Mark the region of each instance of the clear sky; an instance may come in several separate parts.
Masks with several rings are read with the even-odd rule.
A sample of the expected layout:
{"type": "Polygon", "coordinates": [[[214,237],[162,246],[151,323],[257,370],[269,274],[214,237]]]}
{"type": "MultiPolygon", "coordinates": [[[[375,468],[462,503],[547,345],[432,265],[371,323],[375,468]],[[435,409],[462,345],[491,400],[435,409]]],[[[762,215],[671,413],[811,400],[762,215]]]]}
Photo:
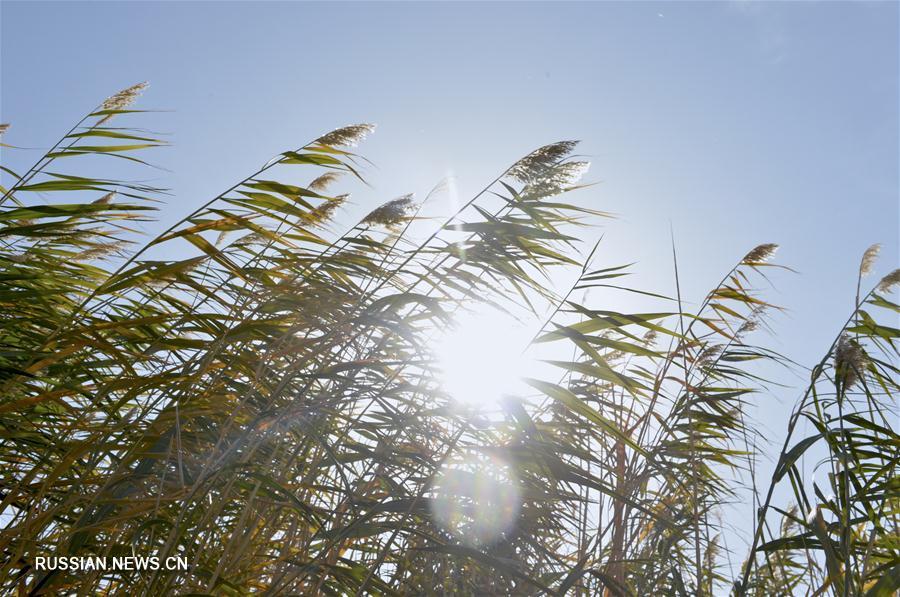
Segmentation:
{"type": "MultiPolygon", "coordinates": [[[[376,166],[367,175],[375,190],[360,210],[409,191],[423,194],[451,171],[464,198],[534,147],[561,139],[578,138],[593,164],[589,179],[602,183],[579,196],[589,206],[618,213],[622,219],[605,224],[601,261],[608,266],[637,260],[635,285],[673,293],[669,225],[675,230],[685,296],[697,301],[747,250],[764,241],[782,244],[777,260],[796,269],[799,275],[776,275],[771,299],[790,310],[776,319],[772,347],[809,366],[818,360],[851,310],[860,255],[874,241],[885,244],[870,284],[898,265],[900,214],[898,195],[898,2],[502,3],[77,2],[1,2],[0,120],[14,123],[9,142],[44,148],[104,97],[139,80],[152,82],[140,106],[175,110],[152,118],[153,128],[172,132],[173,147],[156,153],[154,161],[172,170],[157,180],[175,193],[162,218],[171,222],[256,169],[272,155],[301,144],[331,128],[359,121],[378,123],[380,129],[360,149],[376,166]]],[[[770,401],[760,412],[775,438],[782,434],[787,410],[770,401]]]]}

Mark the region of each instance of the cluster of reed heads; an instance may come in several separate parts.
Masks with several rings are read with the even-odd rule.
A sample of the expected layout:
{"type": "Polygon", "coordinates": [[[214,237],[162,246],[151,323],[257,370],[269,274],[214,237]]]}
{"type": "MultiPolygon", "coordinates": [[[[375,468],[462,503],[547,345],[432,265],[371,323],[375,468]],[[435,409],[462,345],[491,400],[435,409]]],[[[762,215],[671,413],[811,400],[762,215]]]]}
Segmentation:
{"type": "MultiPolygon", "coordinates": [[[[132,105],[146,85],[140,83],[103,101],[25,171],[3,166],[0,211],[0,536],[2,594],[404,595],[408,594],[617,595],[894,595],[900,585],[897,401],[897,271],[869,284],[877,246],[862,257],[855,307],[835,328],[834,341],[808,369],[753,341],[779,310],[764,295],[776,245],[765,243],[745,253],[704,298],[626,287],[627,266],[603,263],[603,245],[583,248],[580,240],[608,214],[565,201],[587,168],[570,141],[544,146],[519,160],[439,224],[424,219],[412,195],[385,202],[351,225],[341,224],[350,195],[330,189],[360,184],[366,163],[352,148],[374,129],[364,124],[339,129],[279,155],[149,240],[137,232],[167,192],[131,178],[90,176],[89,171],[121,172],[153,167],[142,156],[167,144],[155,133],[122,124],[149,116],[132,105]],[[538,319],[531,344],[561,356],[547,361],[556,374],[526,380],[531,394],[505,395],[487,415],[460,407],[441,385],[431,344],[463,310],[488,307],[501,312],[530,312],[538,319]],[[793,367],[808,377],[784,418],[783,445],[771,445],[748,414],[754,405],[776,403],[759,372],[773,365],[793,367]],[[186,557],[189,570],[37,570],[36,556],[135,556],[186,557]],[[611,293],[638,293],[661,306],[652,312],[618,312],[603,307],[611,293]],[[567,275],[575,282],[560,290],[551,282],[567,275]]],[[[24,151],[3,144],[4,158],[24,151]]],[[[2,125],[5,143],[16,132],[2,125]]]]}

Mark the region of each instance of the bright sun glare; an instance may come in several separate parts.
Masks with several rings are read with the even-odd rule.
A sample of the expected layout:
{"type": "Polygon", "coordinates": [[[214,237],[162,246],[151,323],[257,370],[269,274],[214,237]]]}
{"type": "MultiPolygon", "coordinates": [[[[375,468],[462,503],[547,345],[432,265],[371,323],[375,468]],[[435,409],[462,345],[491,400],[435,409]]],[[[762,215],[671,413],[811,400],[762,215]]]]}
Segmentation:
{"type": "Polygon", "coordinates": [[[533,332],[510,316],[492,308],[488,307],[480,311],[465,312],[455,318],[455,324],[437,343],[435,349],[444,389],[460,404],[472,407],[489,408],[496,405],[505,394],[522,394],[526,387],[520,378],[529,375],[530,360],[522,352],[533,332]]]}

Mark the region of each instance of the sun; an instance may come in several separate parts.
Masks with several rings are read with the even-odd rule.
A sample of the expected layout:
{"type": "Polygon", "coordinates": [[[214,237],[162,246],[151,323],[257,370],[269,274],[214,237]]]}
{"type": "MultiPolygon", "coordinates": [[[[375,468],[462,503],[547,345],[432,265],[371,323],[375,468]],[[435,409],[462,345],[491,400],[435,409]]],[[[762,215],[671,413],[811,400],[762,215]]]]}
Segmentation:
{"type": "Polygon", "coordinates": [[[478,310],[461,312],[454,319],[454,325],[435,343],[434,350],[443,389],[458,403],[465,406],[480,408],[490,408],[497,405],[503,396],[523,393],[527,389],[520,379],[529,375],[529,366],[532,360],[522,353],[531,339],[532,330],[511,316],[495,308],[486,306],[478,310]]]}

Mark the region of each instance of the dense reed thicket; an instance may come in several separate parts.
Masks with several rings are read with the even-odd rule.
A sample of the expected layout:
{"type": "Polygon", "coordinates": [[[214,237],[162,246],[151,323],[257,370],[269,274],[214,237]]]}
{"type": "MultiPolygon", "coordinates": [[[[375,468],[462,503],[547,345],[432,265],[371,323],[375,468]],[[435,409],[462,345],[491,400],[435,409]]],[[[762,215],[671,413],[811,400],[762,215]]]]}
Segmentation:
{"type": "Polygon", "coordinates": [[[681,298],[621,286],[627,266],[595,266],[603,248],[581,248],[578,233],[606,215],[563,201],[588,166],[573,156],[574,142],[548,144],[519,160],[431,232],[416,237],[418,205],[408,195],[384,204],[341,231],[342,182],[362,178],[365,162],[350,149],[373,130],[368,124],[341,128],[274,158],[149,241],[134,232],[166,193],[147,184],[87,176],[79,164],[118,159],[140,164],[146,152],[164,144],[152,134],[124,125],[143,116],[130,107],[141,85],[117,93],[88,115],[26,172],[5,172],[0,219],[0,506],[3,594],[372,594],[785,595],[791,594],[892,595],[900,586],[897,402],[897,306],[890,298],[900,272],[866,286],[875,248],[863,257],[856,307],[845,323],[822,321],[838,330],[793,406],[783,447],[766,448],[746,409],[763,392],[758,363],[788,361],[749,340],[773,307],[758,289],[777,246],[765,243],[747,252],[690,313],[681,298]],[[558,376],[527,379],[532,395],[507,395],[487,414],[460,405],[442,386],[431,346],[462,310],[476,304],[548,315],[531,343],[553,354],[558,376]],[[183,556],[189,570],[36,570],[37,556],[183,556]],[[637,292],[661,305],[656,312],[623,313],[575,299],[590,287],[637,292]],[[741,491],[751,491],[757,516],[742,522],[745,543],[726,543],[720,512],[741,491]],[[548,280],[560,269],[578,277],[574,285],[559,292],[548,280]],[[775,453],[777,462],[770,479],[757,472],[759,457],[775,453]]]}

